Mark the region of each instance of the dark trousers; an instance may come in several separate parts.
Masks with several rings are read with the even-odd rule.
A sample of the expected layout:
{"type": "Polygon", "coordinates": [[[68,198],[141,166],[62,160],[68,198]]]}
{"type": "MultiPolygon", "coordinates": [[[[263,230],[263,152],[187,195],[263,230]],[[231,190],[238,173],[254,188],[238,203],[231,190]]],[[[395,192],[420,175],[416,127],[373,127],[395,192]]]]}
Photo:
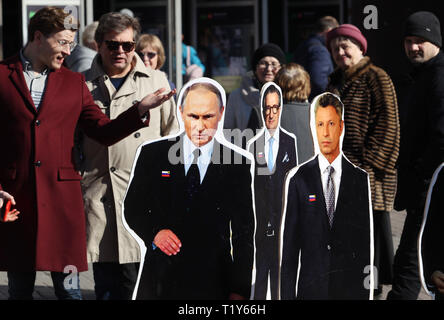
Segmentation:
{"type": "Polygon", "coordinates": [[[417,299],[421,289],[421,285],[419,277],[417,242],[423,217],[423,208],[419,208],[415,209],[408,209],[399,246],[394,259],[394,275],[392,289],[387,296],[387,300],[415,300],[417,299]]]}
{"type": "MultiPolygon", "coordinates": [[[[36,276],[36,272],[13,272],[7,271],[8,281],[9,300],[33,300],[33,294],[36,276]]],[[[81,300],[82,298],[78,273],[77,274],[71,273],[51,272],[51,276],[53,283],[55,295],[60,300],[81,300]]]]}
{"type": "Polygon", "coordinates": [[[377,271],[377,283],[375,283],[375,295],[382,294],[382,284],[392,284],[393,273],[394,253],[392,234],[390,217],[390,213],[386,211],[373,210],[374,234],[374,265],[377,271]]]}
{"type": "Polygon", "coordinates": [[[254,300],[265,300],[267,295],[268,287],[268,279],[270,282],[270,295],[272,300],[278,300],[278,289],[279,277],[278,279],[279,265],[278,254],[279,250],[277,238],[277,234],[272,237],[268,237],[263,240],[260,245],[256,247],[256,277],[254,287],[254,300]]]}
{"type": "Polygon", "coordinates": [[[101,262],[99,263],[93,263],[93,272],[95,284],[95,292],[97,300],[131,300],[137,279],[139,268],[139,263],[130,263],[122,264],[110,262],[101,262]]]}

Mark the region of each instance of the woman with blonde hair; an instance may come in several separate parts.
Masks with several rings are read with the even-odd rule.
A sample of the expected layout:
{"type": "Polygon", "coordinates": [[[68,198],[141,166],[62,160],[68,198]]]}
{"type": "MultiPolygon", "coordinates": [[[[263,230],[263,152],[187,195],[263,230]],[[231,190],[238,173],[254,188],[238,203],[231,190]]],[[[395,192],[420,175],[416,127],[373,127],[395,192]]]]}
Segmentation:
{"type": "Polygon", "coordinates": [[[141,58],[145,65],[145,66],[150,67],[153,69],[160,69],[164,65],[165,61],[165,51],[162,43],[160,39],[156,35],[152,34],[142,34],[139,38],[136,47],[136,52],[141,58]]]}
{"type": "Polygon", "coordinates": [[[301,65],[294,63],[288,63],[280,69],[275,78],[275,83],[278,84],[282,91],[284,105],[283,106],[281,120],[281,127],[295,135],[297,139],[298,161],[300,163],[304,162],[312,157],[314,152],[312,137],[309,122],[309,112],[310,106],[308,99],[311,91],[310,80],[310,76],[301,65]]]}
{"type": "MultiPolygon", "coordinates": [[[[164,65],[166,59],[165,52],[163,45],[160,39],[156,35],[152,34],[141,34],[137,42],[136,47],[136,52],[142,60],[146,67],[157,70],[161,69],[164,65]]],[[[169,83],[172,91],[176,87],[170,80],[169,83]]]]}

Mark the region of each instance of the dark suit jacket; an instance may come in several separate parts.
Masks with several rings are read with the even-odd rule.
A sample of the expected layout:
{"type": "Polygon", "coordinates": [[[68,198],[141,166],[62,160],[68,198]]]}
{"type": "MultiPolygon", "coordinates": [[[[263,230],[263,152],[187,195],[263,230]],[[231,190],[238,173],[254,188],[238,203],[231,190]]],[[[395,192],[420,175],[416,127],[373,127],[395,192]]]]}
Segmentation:
{"type": "Polygon", "coordinates": [[[281,278],[281,299],[369,299],[369,291],[364,286],[366,276],[365,267],[370,265],[370,226],[368,185],[367,174],[363,171],[355,167],[343,157],[342,162],[342,173],[337,204],[333,224],[331,230],[328,221],[318,161],[318,156],[299,168],[293,177],[289,178],[288,201],[286,209],[283,242],[281,278]],[[309,195],[315,195],[315,201],[309,201],[309,195]],[[295,293],[297,283],[297,296],[295,293]]]}
{"type": "Polygon", "coordinates": [[[431,281],[431,276],[434,271],[438,270],[444,273],[444,252],[443,248],[444,244],[443,240],[444,220],[444,168],[441,168],[437,175],[437,179],[433,187],[429,192],[431,192],[430,204],[425,223],[422,238],[421,257],[423,261],[424,273],[425,281],[430,290],[435,291],[436,290],[431,281]]]}
{"type": "Polygon", "coordinates": [[[182,157],[183,134],[176,138],[148,144],[142,147],[124,203],[124,215],[128,224],[143,240],[148,248],[137,297],[139,299],[227,299],[230,293],[237,293],[249,299],[250,296],[254,245],[253,247],[254,215],[252,205],[250,164],[239,154],[215,141],[212,160],[209,165],[196,200],[189,208],[185,203],[185,172],[182,157]],[[152,250],[151,245],[156,234],[163,229],[171,229],[183,243],[180,252],[175,256],[168,256],[159,249],[152,250]],[[162,171],[169,171],[169,177],[162,177],[162,171]],[[233,160],[241,164],[234,164],[233,160]],[[231,164],[226,163],[231,160],[231,164]]]}
{"type": "Polygon", "coordinates": [[[265,143],[265,131],[250,147],[249,152],[253,154],[256,162],[255,171],[255,181],[254,183],[257,225],[256,230],[256,247],[260,247],[262,241],[266,240],[267,225],[270,221],[275,234],[276,239],[278,238],[281,220],[282,204],[283,186],[287,172],[297,165],[296,146],[294,138],[279,129],[279,148],[274,167],[271,173],[267,167],[266,158],[268,155],[264,153],[265,143]]]}

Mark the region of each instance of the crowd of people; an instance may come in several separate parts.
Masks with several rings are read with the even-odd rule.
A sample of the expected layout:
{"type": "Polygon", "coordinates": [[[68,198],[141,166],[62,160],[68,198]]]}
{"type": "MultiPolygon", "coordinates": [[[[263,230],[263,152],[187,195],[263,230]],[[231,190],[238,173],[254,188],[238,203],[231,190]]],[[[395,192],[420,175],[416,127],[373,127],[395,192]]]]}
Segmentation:
{"type": "MultiPolygon", "coordinates": [[[[81,45],[74,42],[79,24],[64,25],[68,12],[48,6],[38,11],[29,22],[29,40],[16,55],[0,62],[0,135],[5,136],[6,152],[0,160],[0,208],[5,209],[9,200],[14,208],[2,216],[0,227],[0,271],[7,271],[10,299],[32,299],[36,271],[50,271],[58,299],[81,299],[80,283],[66,287],[67,266],[75,266],[76,272],[83,272],[92,263],[97,300],[166,299],[364,299],[381,296],[383,284],[393,285],[386,299],[413,300],[420,294],[422,263],[428,264],[425,280],[438,299],[444,295],[444,264],[433,255],[421,262],[417,247],[429,185],[435,170],[444,162],[444,61],[440,23],[434,13],[421,11],[407,17],[403,36],[405,53],[413,68],[406,81],[395,88],[390,76],[366,55],[370,44],[357,26],[340,24],[330,15],[318,20],[314,33],[299,45],[291,62],[279,46],[269,42],[256,49],[251,57],[251,69],[242,78],[240,86],[226,97],[223,88],[212,79],[187,75],[191,63],[206,72],[193,47],[183,45],[185,85],[176,101],[176,87],[162,70],[165,63],[165,49],[156,34],[142,34],[138,19],[123,13],[109,12],[85,29],[81,45]],[[390,218],[392,209],[408,211],[398,249],[394,251],[390,218]],[[364,267],[373,264],[376,275],[372,288],[363,287],[364,267]],[[321,212],[323,219],[312,218],[310,213],[321,212]]],[[[444,210],[435,200],[431,210],[438,212],[444,210]]],[[[437,248],[423,247],[426,253],[437,248]]]]}

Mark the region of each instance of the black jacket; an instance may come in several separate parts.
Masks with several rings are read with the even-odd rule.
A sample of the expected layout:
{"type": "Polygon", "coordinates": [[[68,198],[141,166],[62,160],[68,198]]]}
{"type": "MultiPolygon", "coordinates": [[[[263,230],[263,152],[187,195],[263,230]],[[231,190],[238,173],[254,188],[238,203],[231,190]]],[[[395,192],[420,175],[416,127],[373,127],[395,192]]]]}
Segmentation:
{"type": "Polygon", "coordinates": [[[124,203],[124,216],[129,226],[144,242],[147,248],[137,299],[227,299],[230,293],[237,293],[249,299],[251,292],[251,285],[254,247],[253,243],[254,223],[254,216],[252,204],[250,165],[243,156],[215,141],[212,158],[195,200],[189,206],[185,202],[185,184],[186,180],[182,149],[181,134],[178,138],[151,143],[142,147],[124,203]],[[152,243],[155,235],[162,229],[171,229],[181,241],[182,245],[180,252],[174,256],[167,256],[158,248],[152,250],[152,243]]]}
{"type": "Polygon", "coordinates": [[[431,190],[429,190],[430,196],[430,204],[425,219],[424,230],[422,235],[421,256],[423,263],[423,272],[426,285],[432,290],[436,290],[431,281],[431,276],[436,269],[444,273],[444,258],[443,241],[444,219],[444,167],[439,167],[437,173],[437,178],[431,190]]]}
{"type": "Polygon", "coordinates": [[[369,299],[369,289],[363,286],[369,273],[370,257],[370,211],[368,181],[368,175],[362,170],[352,165],[346,158],[342,157],[342,172],[337,204],[331,229],[328,219],[319,166],[318,157],[312,160],[300,166],[295,174],[291,171],[288,176],[289,182],[283,234],[281,276],[281,298],[285,300],[290,299],[330,299],[358,299],[365,300],[369,299]]]}
{"type": "Polygon", "coordinates": [[[395,209],[400,210],[412,208],[422,208],[430,180],[434,170],[444,161],[444,54],[440,51],[437,56],[426,62],[415,67],[398,89],[398,94],[401,125],[401,141],[400,156],[398,162],[398,186],[395,209]]]}

